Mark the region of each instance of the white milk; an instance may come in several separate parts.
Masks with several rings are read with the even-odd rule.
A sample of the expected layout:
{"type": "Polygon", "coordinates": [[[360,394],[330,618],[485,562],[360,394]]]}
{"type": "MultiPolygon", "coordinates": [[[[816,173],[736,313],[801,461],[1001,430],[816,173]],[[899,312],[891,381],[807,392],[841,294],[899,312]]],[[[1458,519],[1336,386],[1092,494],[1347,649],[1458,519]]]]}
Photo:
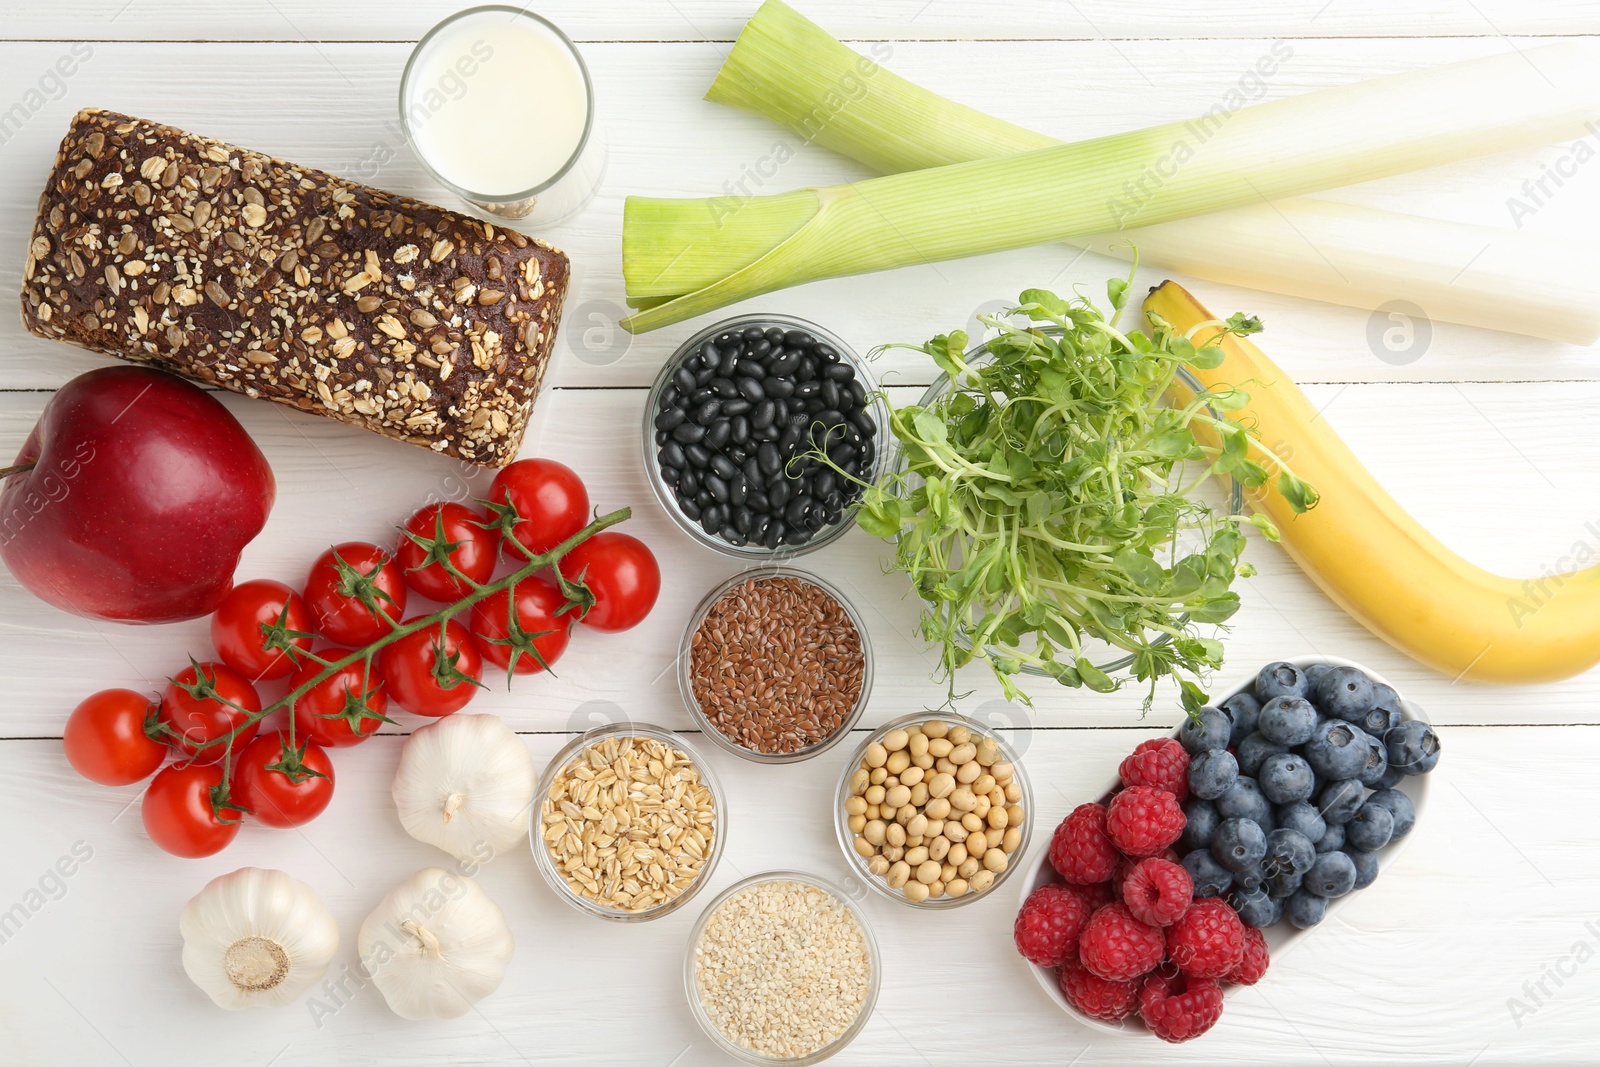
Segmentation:
{"type": "MultiPolygon", "coordinates": [[[[403,85],[402,114],[415,151],[446,182],[473,201],[503,213],[512,205],[481,203],[525,193],[544,185],[570,164],[584,143],[592,102],[583,68],[571,45],[538,19],[503,9],[492,9],[447,20],[417,47],[403,85]]],[[[542,216],[559,207],[564,215],[586,200],[599,176],[583,173],[593,168],[575,164],[572,176],[582,188],[561,196],[553,188],[548,198],[562,203],[540,204],[542,216]]]]}

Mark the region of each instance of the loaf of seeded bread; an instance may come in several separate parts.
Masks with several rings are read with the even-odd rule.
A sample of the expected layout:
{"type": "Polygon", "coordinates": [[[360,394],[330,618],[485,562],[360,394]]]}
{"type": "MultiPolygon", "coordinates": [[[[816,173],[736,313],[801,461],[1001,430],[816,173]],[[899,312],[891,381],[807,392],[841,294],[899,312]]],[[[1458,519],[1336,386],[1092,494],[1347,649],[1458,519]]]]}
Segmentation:
{"type": "Polygon", "coordinates": [[[107,111],[86,108],[75,117],[59,151],[41,202],[25,265],[22,298],[23,323],[36,334],[167,369],[250,396],[270,399],[477,463],[500,467],[514,459],[550,356],[570,275],[564,253],[515,231],[181,130],[107,111]]]}

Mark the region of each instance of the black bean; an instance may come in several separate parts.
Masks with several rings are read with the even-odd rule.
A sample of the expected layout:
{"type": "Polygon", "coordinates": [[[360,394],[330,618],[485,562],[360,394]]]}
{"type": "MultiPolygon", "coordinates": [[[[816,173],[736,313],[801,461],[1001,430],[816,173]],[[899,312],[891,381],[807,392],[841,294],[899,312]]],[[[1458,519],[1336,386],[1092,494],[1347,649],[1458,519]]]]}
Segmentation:
{"type": "Polygon", "coordinates": [[[696,386],[705,386],[715,375],[715,367],[703,367],[695,373],[696,386]]]}
{"type": "Polygon", "coordinates": [[[715,396],[727,399],[733,399],[739,395],[738,389],[730,378],[718,376],[714,378],[708,383],[715,396]]]}
{"type": "Polygon", "coordinates": [[[687,459],[694,468],[705,469],[710,463],[712,454],[708,448],[700,444],[691,444],[684,448],[684,452],[687,459]]]}
{"type": "Polygon", "coordinates": [[[817,344],[813,350],[816,356],[826,363],[830,364],[837,363],[840,358],[839,353],[831,345],[823,344],[817,344]]]}
{"type": "Polygon", "coordinates": [[[706,428],[691,422],[684,422],[671,431],[671,438],[683,444],[688,444],[698,442],[707,436],[706,428]]]}
{"type": "Polygon", "coordinates": [[[682,408],[670,408],[659,413],[654,420],[655,429],[667,431],[673,430],[687,419],[687,413],[682,408]]]}
{"type": "Polygon", "coordinates": [[[733,442],[737,445],[743,445],[750,440],[750,421],[742,414],[731,418],[731,432],[733,442]]]}
{"type": "Polygon", "coordinates": [[[729,503],[736,508],[742,508],[747,504],[749,496],[748,483],[742,473],[737,473],[729,480],[729,503]]]}
{"type": "Polygon", "coordinates": [[[754,517],[747,508],[738,507],[734,510],[731,522],[735,530],[742,534],[749,534],[753,525],[754,517]]]}
{"type": "Polygon", "coordinates": [[[741,464],[742,473],[754,484],[765,484],[765,478],[761,471],[759,463],[759,448],[741,464]]]}
{"type": "Polygon", "coordinates": [[[729,488],[727,482],[716,474],[708,474],[705,478],[705,485],[718,505],[727,503],[729,498],[729,488]]]}
{"type": "Polygon", "coordinates": [[[696,388],[697,382],[695,372],[685,365],[679,367],[673,377],[673,382],[684,392],[691,392],[696,388]]]}
{"type": "Polygon", "coordinates": [[[798,352],[786,352],[770,361],[767,368],[769,377],[787,377],[793,374],[800,366],[803,358],[798,352]]]}
{"type": "Polygon", "coordinates": [[[765,443],[758,448],[757,459],[763,472],[770,476],[777,475],[782,468],[783,462],[780,450],[769,443],[765,443]]]}
{"type": "Polygon", "coordinates": [[[829,446],[828,453],[830,459],[841,467],[848,468],[851,462],[855,460],[858,454],[856,447],[846,443],[843,442],[829,446]]]}
{"type": "Polygon", "coordinates": [[[732,332],[725,332],[717,336],[715,343],[720,347],[735,344],[739,339],[739,335],[732,332]]]}
{"type": "Polygon", "coordinates": [[[821,391],[822,387],[821,383],[813,380],[802,382],[796,386],[794,394],[798,398],[808,399],[819,395],[821,391]]]}
{"type": "Polygon", "coordinates": [[[715,474],[726,481],[732,478],[737,472],[737,466],[725,456],[720,454],[715,454],[710,457],[710,467],[715,474]]]}
{"type": "Polygon", "coordinates": [[[811,357],[804,358],[795,371],[789,376],[798,383],[813,381],[817,376],[815,363],[811,357]]]}
{"type": "Polygon", "coordinates": [[[689,394],[684,405],[685,408],[691,408],[715,397],[714,392],[708,388],[700,387],[689,394]]]}
{"type": "Polygon", "coordinates": [[[761,543],[764,539],[768,528],[772,521],[769,516],[752,513],[751,524],[748,533],[749,538],[752,543],[761,543]]]}
{"type": "Polygon", "coordinates": [[[784,344],[786,336],[785,331],[780,327],[774,326],[768,328],[764,334],[764,340],[771,346],[776,347],[784,344]]]}
{"type": "Polygon", "coordinates": [[[682,469],[678,485],[681,490],[692,493],[700,488],[699,473],[691,466],[682,469]]]}
{"type": "Polygon", "coordinates": [[[760,380],[766,377],[767,373],[761,362],[749,359],[745,359],[740,361],[736,370],[736,377],[746,377],[760,380]]]}
{"type": "Polygon", "coordinates": [[[660,474],[663,482],[670,487],[676,487],[681,478],[682,472],[681,468],[669,466],[663,466],[660,470],[660,474]]]}
{"type": "Polygon", "coordinates": [[[752,343],[747,346],[744,354],[748,357],[759,360],[769,354],[773,347],[772,342],[765,337],[752,343]]]}
{"type": "Polygon", "coordinates": [[[787,504],[784,514],[785,519],[791,526],[803,522],[805,518],[810,512],[813,506],[812,498],[805,495],[797,495],[787,504]]]}
{"type": "Polygon", "coordinates": [[[782,432],[780,425],[774,424],[753,432],[754,439],[758,441],[767,441],[776,442],[781,438],[782,432]]]}
{"type": "Polygon", "coordinates": [[[876,452],[874,444],[870,441],[866,441],[860,448],[859,463],[863,469],[870,467],[875,456],[876,452]]]}
{"type": "Polygon", "coordinates": [[[730,346],[721,350],[716,365],[717,374],[721,377],[728,377],[732,375],[741,354],[740,346],[730,346]]]}
{"type": "Polygon", "coordinates": [[[807,528],[813,531],[818,531],[829,522],[825,514],[821,509],[814,509],[809,513],[804,521],[803,525],[807,528]]]}
{"type": "Polygon", "coordinates": [[[748,543],[746,537],[738,532],[736,527],[730,524],[725,524],[718,533],[723,540],[736,547],[742,547],[748,543]]]}
{"type": "Polygon", "coordinates": [[[695,408],[691,416],[693,421],[703,426],[708,426],[715,421],[720,413],[720,402],[714,398],[695,408]]]}
{"type": "Polygon", "coordinates": [[[665,444],[670,440],[670,436],[667,431],[657,430],[654,435],[655,444],[659,447],[665,444]]]}
{"type": "Polygon", "coordinates": [[[702,366],[715,363],[720,360],[720,353],[717,342],[708,340],[701,345],[698,353],[698,357],[702,366]]]}
{"type": "Polygon", "coordinates": [[[790,347],[809,348],[816,344],[815,338],[806,331],[796,329],[785,332],[784,343],[790,347]]]}
{"type": "Polygon", "coordinates": [[[704,510],[700,518],[700,526],[706,533],[716,536],[720,527],[717,514],[718,508],[714,506],[704,510]]]}
{"type": "Polygon", "coordinates": [[[824,403],[825,407],[837,409],[841,406],[842,395],[839,385],[834,380],[823,379],[819,394],[824,403]]]}
{"type": "Polygon", "coordinates": [[[748,343],[763,339],[766,332],[762,327],[751,325],[744,328],[741,335],[743,340],[748,343]]]}
{"type": "Polygon", "coordinates": [[[849,364],[838,362],[829,362],[822,372],[825,378],[841,384],[851,382],[855,377],[855,371],[849,364]]]}
{"type": "Polygon", "coordinates": [[[858,409],[865,406],[866,400],[866,389],[864,384],[859,380],[853,380],[848,384],[847,389],[854,407],[858,409]]]}
{"type": "Polygon", "coordinates": [[[695,495],[695,501],[702,509],[712,506],[715,502],[712,494],[707,489],[701,488],[695,495]]]}
{"type": "Polygon", "coordinates": [[[766,398],[761,382],[754,379],[741,377],[736,382],[736,387],[740,395],[745,399],[753,403],[758,402],[766,398]]]}
{"type": "Polygon", "coordinates": [[[763,386],[768,397],[781,399],[792,396],[795,388],[795,383],[785,378],[768,376],[763,382],[763,386]]]}
{"type": "Polygon", "coordinates": [[[658,410],[666,410],[674,406],[682,394],[677,384],[669,384],[658,399],[658,410]]]}
{"type": "Polygon", "coordinates": [[[851,424],[860,432],[863,437],[870,438],[875,436],[877,432],[877,426],[871,414],[865,408],[851,413],[850,420],[851,424]]]}
{"type": "Polygon", "coordinates": [[[719,502],[706,509],[702,516],[702,520],[712,520],[715,527],[719,527],[728,520],[729,512],[725,505],[719,502]]]}
{"type": "Polygon", "coordinates": [[[718,422],[708,429],[705,438],[705,443],[710,447],[716,450],[720,450],[727,446],[731,438],[731,425],[727,422],[718,422]]]}
{"type": "Polygon", "coordinates": [[[777,448],[782,454],[791,454],[804,435],[804,421],[798,423],[791,421],[778,441],[777,448]]]}
{"type": "Polygon", "coordinates": [[[819,498],[826,498],[837,489],[837,475],[830,469],[823,469],[817,473],[812,482],[813,495],[819,498]]]}
{"type": "Polygon", "coordinates": [[[773,400],[768,399],[756,404],[750,417],[750,425],[757,430],[770,426],[776,418],[777,406],[773,400]]]}
{"type": "Polygon", "coordinates": [[[846,421],[843,414],[836,409],[830,407],[819,412],[816,417],[817,421],[830,428],[840,426],[846,421]]]}
{"type": "Polygon", "coordinates": [[[783,539],[785,543],[797,547],[805,544],[811,540],[813,535],[812,531],[803,527],[788,530],[783,539]]]}
{"type": "Polygon", "coordinates": [[[670,441],[662,446],[658,457],[660,464],[664,467],[683,468],[686,464],[685,452],[682,446],[675,442],[670,441]]]}
{"type": "Polygon", "coordinates": [[[729,418],[747,413],[752,407],[749,401],[742,399],[722,400],[722,413],[729,418]]]}
{"type": "Polygon", "coordinates": [[[693,499],[679,501],[679,507],[683,514],[692,521],[698,521],[702,515],[702,509],[695,503],[693,499]]]}
{"type": "Polygon", "coordinates": [[[774,522],[769,525],[764,534],[762,543],[770,550],[775,550],[784,541],[785,531],[782,522],[774,522]]]}
{"type": "Polygon", "coordinates": [[[734,443],[722,453],[728,457],[736,466],[743,463],[750,453],[748,448],[738,443],[734,443]]]}
{"type": "MultiPolygon", "coordinates": [[[[775,402],[775,414],[774,423],[780,426],[787,426],[790,420],[791,410],[792,406],[789,400],[780,399],[775,402]]],[[[798,402],[794,405],[798,407],[798,402]]]]}
{"type": "Polygon", "coordinates": [[[775,515],[784,510],[790,499],[791,485],[787,480],[779,479],[769,485],[767,493],[770,503],[771,510],[775,515]]]}

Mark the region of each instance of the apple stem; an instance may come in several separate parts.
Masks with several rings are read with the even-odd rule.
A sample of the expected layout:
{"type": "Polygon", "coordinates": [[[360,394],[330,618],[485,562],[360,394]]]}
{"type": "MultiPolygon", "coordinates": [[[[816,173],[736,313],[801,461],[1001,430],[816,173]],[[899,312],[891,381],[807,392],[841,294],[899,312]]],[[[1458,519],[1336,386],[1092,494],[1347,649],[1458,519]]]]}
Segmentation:
{"type": "Polygon", "coordinates": [[[28,472],[35,468],[37,462],[27,462],[4,468],[0,468],[0,479],[6,478],[16,474],[28,472]]]}

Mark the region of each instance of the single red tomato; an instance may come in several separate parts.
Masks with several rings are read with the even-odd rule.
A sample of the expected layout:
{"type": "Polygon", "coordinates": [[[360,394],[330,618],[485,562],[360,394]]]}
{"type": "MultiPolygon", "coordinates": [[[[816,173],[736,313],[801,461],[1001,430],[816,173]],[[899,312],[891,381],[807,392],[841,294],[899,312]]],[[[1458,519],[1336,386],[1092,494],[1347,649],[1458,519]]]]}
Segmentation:
{"type": "Polygon", "coordinates": [[[211,619],[211,635],[214,648],[222,662],[254,681],[282,678],[294,672],[296,661],[286,648],[308,649],[311,644],[309,611],[301,596],[284,583],[270,580],[253,580],[234,586],[211,619]],[[281,626],[285,632],[269,639],[264,628],[281,626]],[[291,636],[291,632],[306,635],[301,637],[291,636]]]}
{"type": "Polygon", "coordinates": [[[445,626],[442,654],[440,629],[435,626],[425,627],[385,647],[379,655],[379,662],[385,686],[389,694],[402,708],[415,714],[432,717],[445,717],[466,705],[478,691],[483,661],[477,643],[465,626],[452,619],[445,626]]]}
{"type": "Polygon", "coordinates": [[[233,796],[259,822],[269,827],[284,828],[304,825],[322,813],[332,799],[335,783],[332,763],[324,749],[309,738],[300,740],[298,748],[291,746],[286,732],[280,731],[257,737],[237,758],[234,768],[233,796]]]}
{"type": "Polygon", "coordinates": [[[641,541],[627,534],[603,531],[582,542],[560,560],[559,569],[568,581],[582,582],[594,596],[596,602],[579,621],[598,631],[613,632],[627,630],[642,621],[654,606],[660,591],[660,571],[655,557],[641,541]]]}
{"type": "Polygon", "coordinates": [[[489,581],[497,560],[498,536],[484,514],[457,503],[435,503],[420,509],[405,524],[395,556],[411,589],[422,596],[443,603],[453,602],[473,590],[472,585],[447,571],[442,561],[446,559],[465,578],[480,585],[489,581]],[[416,539],[432,543],[426,549],[416,539]]]}
{"type": "MultiPolygon", "coordinates": [[[[513,506],[519,519],[511,529],[510,535],[533,555],[545,553],[577,533],[588,523],[590,506],[586,487],[572,469],[558,462],[545,459],[529,459],[515,462],[500,471],[491,485],[489,502],[499,507],[513,506]]],[[[522,554],[513,550],[512,556],[520,558],[522,554]]]]}
{"type": "Polygon", "coordinates": [[[546,669],[562,655],[568,646],[574,613],[556,614],[568,602],[555,583],[540,576],[533,576],[516,584],[514,592],[502,590],[475,604],[471,614],[471,628],[484,661],[503,669],[514,663],[513,671],[518,674],[532,674],[546,669]]]}
{"type": "Polygon", "coordinates": [[[203,663],[186,668],[170,680],[163,693],[158,720],[184,739],[169,743],[199,763],[215,763],[221,760],[230,746],[236,754],[256,736],[258,722],[247,723],[249,716],[261,710],[261,703],[255,689],[243,675],[221,663],[203,663]],[[217,742],[239,728],[230,744],[217,742]]]}
{"type": "MultiPolygon", "coordinates": [[[[342,747],[354,745],[372,735],[386,719],[387,697],[375,665],[367,678],[364,664],[357,662],[341,669],[327,679],[318,683],[295,701],[293,713],[297,736],[308,737],[324,747],[342,747]]],[[[291,691],[300,689],[324,670],[323,664],[312,661],[299,668],[289,682],[291,691]]],[[[331,647],[317,653],[322,659],[335,662],[352,654],[351,649],[331,647]]]]}
{"type": "Polygon", "coordinates": [[[85,778],[104,785],[128,785],[145,779],[157,770],[171,749],[146,734],[145,725],[160,705],[148,696],[128,689],[110,689],[93,694],[78,704],[68,718],[64,731],[63,743],[69,763],[85,778]]]}
{"type": "Polygon", "coordinates": [[[142,801],[141,814],[147,834],[162,849],[176,856],[196,858],[212,855],[222,850],[238,834],[240,814],[223,785],[222,766],[185,761],[168,766],[157,774],[146,791],[142,801]]]}
{"type": "Polygon", "coordinates": [[[401,568],[390,553],[375,545],[358,542],[347,542],[336,546],[321,555],[310,570],[304,594],[316,630],[332,642],[355,647],[368,645],[391,631],[391,622],[402,617],[406,603],[407,589],[401,568]]]}

